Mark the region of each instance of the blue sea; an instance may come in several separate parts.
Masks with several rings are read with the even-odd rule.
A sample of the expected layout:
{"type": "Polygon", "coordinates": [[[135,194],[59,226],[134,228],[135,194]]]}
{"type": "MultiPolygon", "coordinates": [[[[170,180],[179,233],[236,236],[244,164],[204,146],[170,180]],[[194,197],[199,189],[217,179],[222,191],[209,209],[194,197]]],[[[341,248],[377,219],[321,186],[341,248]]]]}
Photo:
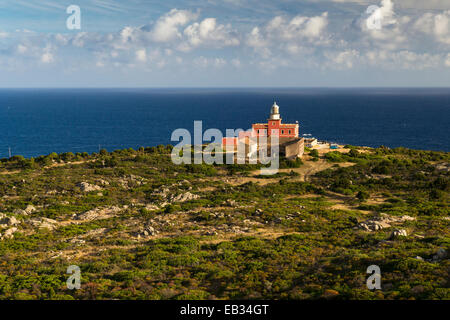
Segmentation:
{"type": "Polygon", "coordinates": [[[33,157],[54,152],[97,152],[99,147],[111,150],[171,143],[171,133],[178,128],[185,128],[193,132],[193,120],[203,120],[203,130],[210,128],[227,129],[248,129],[254,122],[266,122],[274,99],[280,107],[280,112],[285,123],[300,122],[300,134],[309,134],[321,140],[346,144],[376,147],[382,145],[390,147],[402,146],[416,149],[450,151],[450,89],[273,89],[254,89],[0,89],[0,157],[7,157],[9,147],[13,155],[33,157]]]}

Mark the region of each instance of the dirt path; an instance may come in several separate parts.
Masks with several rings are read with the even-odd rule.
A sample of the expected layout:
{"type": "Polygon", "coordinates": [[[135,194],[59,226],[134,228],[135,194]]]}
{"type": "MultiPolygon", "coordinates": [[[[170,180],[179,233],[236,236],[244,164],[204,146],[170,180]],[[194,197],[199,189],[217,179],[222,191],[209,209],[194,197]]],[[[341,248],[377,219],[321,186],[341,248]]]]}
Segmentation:
{"type": "MultiPolygon", "coordinates": [[[[323,159],[319,159],[318,161],[305,160],[304,158],[303,162],[304,164],[299,168],[279,169],[279,173],[289,173],[292,171],[296,172],[299,176],[292,177],[289,181],[309,181],[312,176],[318,172],[334,167],[335,163],[330,163],[323,159]]],[[[225,177],[215,178],[216,181],[221,180],[228,184],[235,186],[241,185],[245,183],[251,182],[263,186],[272,183],[276,183],[280,181],[283,177],[273,178],[260,178],[256,177],[261,174],[260,170],[255,170],[250,173],[250,176],[246,177],[225,177]]],[[[339,167],[347,167],[355,165],[355,163],[346,162],[342,163],[338,163],[339,167]]]]}
{"type": "Polygon", "coordinates": [[[20,170],[16,170],[14,171],[4,171],[0,172],[0,175],[10,175],[22,172],[20,170]]]}

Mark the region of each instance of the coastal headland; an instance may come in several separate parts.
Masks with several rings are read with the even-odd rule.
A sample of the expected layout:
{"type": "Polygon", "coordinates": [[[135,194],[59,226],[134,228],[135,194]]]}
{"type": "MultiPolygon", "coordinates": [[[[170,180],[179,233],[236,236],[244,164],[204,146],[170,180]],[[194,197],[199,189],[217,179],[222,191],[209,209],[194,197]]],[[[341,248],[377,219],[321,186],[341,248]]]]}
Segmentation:
{"type": "Polygon", "coordinates": [[[280,172],[271,176],[260,175],[260,165],[239,165],[173,164],[170,157],[172,146],[162,146],[148,148],[119,150],[113,152],[52,154],[30,159],[16,156],[0,161],[0,298],[7,299],[328,299],[450,299],[448,280],[450,232],[449,192],[450,153],[414,150],[403,148],[340,146],[332,148],[306,148],[302,158],[295,160],[280,159],[280,172]],[[373,265],[380,266],[382,289],[371,290],[366,286],[367,268],[373,265]],[[74,290],[67,289],[67,267],[77,265],[81,273],[81,288],[74,290]]]}

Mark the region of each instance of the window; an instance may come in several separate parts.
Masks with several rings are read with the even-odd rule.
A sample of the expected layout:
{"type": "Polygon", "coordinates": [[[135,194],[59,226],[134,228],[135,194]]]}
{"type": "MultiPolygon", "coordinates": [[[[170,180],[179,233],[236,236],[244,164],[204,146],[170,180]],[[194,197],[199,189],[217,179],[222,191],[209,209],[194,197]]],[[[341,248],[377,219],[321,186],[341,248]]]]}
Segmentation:
{"type": "Polygon", "coordinates": [[[288,133],[291,134],[291,130],[288,130],[288,133]]]}
{"type": "Polygon", "coordinates": [[[284,134],[284,130],[281,130],[281,134],[284,134]]]}
{"type": "Polygon", "coordinates": [[[258,135],[260,132],[259,128],[257,131],[258,135]]]}

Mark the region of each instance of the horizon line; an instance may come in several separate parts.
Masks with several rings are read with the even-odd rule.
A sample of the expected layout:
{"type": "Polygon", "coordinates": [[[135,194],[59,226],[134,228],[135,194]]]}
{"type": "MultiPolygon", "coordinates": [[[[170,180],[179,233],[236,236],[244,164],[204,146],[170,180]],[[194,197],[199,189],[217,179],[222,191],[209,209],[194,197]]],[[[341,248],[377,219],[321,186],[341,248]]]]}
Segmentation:
{"type": "Polygon", "coordinates": [[[0,90],[13,89],[450,89],[450,85],[448,86],[374,86],[235,86],[237,87],[231,86],[100,86],[84,87],[80,86],[62,87],[53,87],[49,86],[47,87],[0,87],[0,90]]]}

